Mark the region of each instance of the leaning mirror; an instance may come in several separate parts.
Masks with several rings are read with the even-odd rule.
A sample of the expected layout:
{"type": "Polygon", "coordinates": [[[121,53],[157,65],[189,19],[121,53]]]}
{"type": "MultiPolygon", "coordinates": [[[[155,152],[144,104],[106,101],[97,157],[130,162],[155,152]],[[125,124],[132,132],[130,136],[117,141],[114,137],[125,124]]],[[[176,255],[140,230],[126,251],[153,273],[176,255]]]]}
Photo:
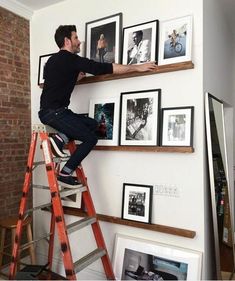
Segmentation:
{"type": "Polygon", "coordinates": [[[216,260],[216,271],[218,280],[231,278],[234,271],[234,253],[233,220],[230,189],[228,173],[228,166],[226,146],[226,140],[224,118],[224,109],[223,102],[206,92],[205,99],[206,129],[207,145],[209,170],[210,188],[211,192],[212,212],[216,260]]]}

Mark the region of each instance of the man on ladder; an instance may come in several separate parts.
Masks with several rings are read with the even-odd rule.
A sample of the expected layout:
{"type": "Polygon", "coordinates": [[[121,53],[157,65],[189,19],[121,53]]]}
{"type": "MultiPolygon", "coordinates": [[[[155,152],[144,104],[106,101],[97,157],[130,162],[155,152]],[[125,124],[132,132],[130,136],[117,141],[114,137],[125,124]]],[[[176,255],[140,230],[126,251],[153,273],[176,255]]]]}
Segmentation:
{"type": "Polygon", "coordinates": [[[52,55],[48,60],[44,69],[44,85],[41,97],[40,106],[39,117],[42,123],[48,125],[61,133],[53,135],[50,139],[53,151],[56,156],[62,157],[66,156],[63,151],[63,147],[71,140],[78,140],[82,142],[73,153],[57,176],[58,181],[65,186],[69,188],[76,186],[80,184],[76,177],[71,176],[77,167],[97,143],[97,137],[95,133],[97,127],[97,123],[94,119],[77,114],[68,109],[72,92],[76,84],[77,80],[82,79],[86,73],[90,73],[94,75],[107,74],[120,74],[132,72],[141,72],[152,71],[157,67],[154,61],[138,65],[124,65],[113,63],[100,63],[78,56],[80,49],[80,42],[77,35],[76,26],[72,25],[62,25],[57,28],[55,35],[55,39],[56,43],[60,49],[58,53],[52,55]]]}

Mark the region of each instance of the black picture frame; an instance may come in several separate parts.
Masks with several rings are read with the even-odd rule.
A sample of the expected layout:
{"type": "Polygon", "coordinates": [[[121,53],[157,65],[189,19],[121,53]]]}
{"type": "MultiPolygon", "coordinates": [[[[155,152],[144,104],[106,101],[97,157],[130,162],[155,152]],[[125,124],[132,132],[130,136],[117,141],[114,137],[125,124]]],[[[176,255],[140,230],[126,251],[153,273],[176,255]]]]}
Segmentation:
{"type": "Polygon", "coordinates": [[[158,51],[159,29],[159,22],[160,21],[156,20],[151,21],[123,28],[123,35],[122,58],[122,64],[138,64],[143,63],[149,61],[156,61],[157,64],[158,56],[158,51]]]}
{"type": "Polygon", "coordinates": [[[44,82],[44,68],[48,59],[54,54],[56,53],[49,53],[51,54],[40,55],[39,58],[38,76],[38,84],[39,86],[43,84],[44,82]]]}
{"type": "Polygon", "coordinates": [[[178,107],[162,108],[162,114],[161,121],[162,119],[161,136],[161,146],[184,146],[193,147],[193,136],[194,114],[194,106],[184,106],[182,107],[178,107]]]}
{"type": "Polygon", "coordinates": [[[161,100],[161,89],[151,89],[149,90],[136,91],[126,92],[122,92],[120,102],[120,114],[119,145],[142,146],[155,146],[159,144],[159,127],[161,100]]]}
{"type": "Polygon", "coordinates": [[[122,209],[122,219],[130,220],[150,224],[151,222],[152,210],[152,206],[153,186],[151,185],[147,185],[128,183],[124,183],[123,186],[122,209]]]}
{"type": "Polygon", "coordinates": [[[122,40],[121,41],[122,31],[122,13],[119,13],[105,17],[92,21],[86,23],[85,39],[86,43],[86,57],[93,60],[101,62],[116,63],[120,63],[121,44],[122,40]],[[100,48],[98,48],[98,41],[103,33],[104,37],[103,40],[100,44],[100,48]]]}

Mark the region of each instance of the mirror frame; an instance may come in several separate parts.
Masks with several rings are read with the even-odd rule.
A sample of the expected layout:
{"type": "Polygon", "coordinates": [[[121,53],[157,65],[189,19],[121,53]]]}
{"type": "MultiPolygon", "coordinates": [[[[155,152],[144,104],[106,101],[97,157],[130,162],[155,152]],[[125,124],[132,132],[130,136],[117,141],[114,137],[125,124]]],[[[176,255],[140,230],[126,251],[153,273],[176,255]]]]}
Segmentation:
{"type": "Polygon", "coordinates": [[[209,98],[213,99],[221,104],[222,114],[222,120],[221,125],[222,123],[223,137],[222,135],[224,146],[224,160],[221,154],[226,179],[228,192],[229,208],[231,225],[232,237],[233,265],[233,270],[231,273],[230,279],[233,277],[235,265],[234,258],[235,260],[234,243],[234,224],[233,222],[234,218],[232,210],[231,197],[230,180],[228,174],[228,163],[226,143],[225,125],[224,116],[224,105],[222,101],[210,94],[211,93],[205,92],[205,108],[206,130],[207,152],[208,156],[209,176],[209,181],[211,194],[212,212],[213,224],[214,236],[215,252],[216,272],[218,280],[222,280],[221,269],[220,248],[219,241],[217,211],[216,199],[215,186],[215,182],[213,160],[212,142],[211,135],[210,110],[209,107],[209,98]]]}

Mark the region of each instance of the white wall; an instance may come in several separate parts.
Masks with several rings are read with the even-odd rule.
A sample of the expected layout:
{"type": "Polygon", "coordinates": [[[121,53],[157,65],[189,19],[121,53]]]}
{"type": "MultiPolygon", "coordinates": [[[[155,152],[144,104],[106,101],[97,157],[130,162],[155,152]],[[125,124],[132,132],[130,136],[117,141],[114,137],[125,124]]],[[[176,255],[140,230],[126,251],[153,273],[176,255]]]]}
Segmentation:
{"type": "MultiPolygon", "coordinates": [[[[123,27],[134,25],[156,19],[163,20],[193,14],[193,61],[195,68],[191,70],[174,72],[86,85],[76,86],[71,102],[71,109],[80,112],[88,112],[90,98],[109,97],[119,97],[121,92],[159,88],[162,88],[162,107],[195,106],[194,131],[194,142],[195,152],[191,154],[169,153],[125,152],[92,151],[84,161],[83,165],[85,169],[97,212],[108,215],[121,216],[122,192],[122,183],[153,184],[159,184],[163,183],[176,185],[180,190],[180,196],[175,198],[153,195],[153,223],[188,229],[196,231],[196,237],[191,239],[140,229],[106,223],[101,223],[108,249],[112,256],[115,233],[120,233],[196,250],[204,252],[205,235],[204,230],[204,182],[203,159],[204,148],[204,128],[202,74],[202,1],[188,0],[149,0],[145,3],[139,0],[120,0],[112,1],[106,0],[94,1],[68,0],[64,2],[39,11],[34,14],[31,23],[31,55],[32,123],[39,123],[37,112],[39,108],[39,101],[41,90],[37,87],[38,59],[40,55],[47,54],[58,51],[53,39],[55,30],[60,24],[76,24],[80,40],[85,40],[85,23],[97,19],[120,12],[123,12],[123,27]]],[[[90,246],[85,233],[83,237],[78,234],[78,245],[74,255],[79,255],[78,249],[82,251],[90,246]]],[[[36,233],[44,231],[44,217],[37,217],[35,225],[36,233]]],[[[44,181],[41,170],[35,173],[35,181],[44,181]]],[[[34,200],[36,205],[44,195],[35,193],[34,200]]],[[[89,266],[94,270],[102,271],[100,264],[89,266]]],[[[82,273],[78,277],[86,279],[89,275],[82,273]]],[[[207,269],[203,267],[205,279],[207,277],[207,269]]]]}

